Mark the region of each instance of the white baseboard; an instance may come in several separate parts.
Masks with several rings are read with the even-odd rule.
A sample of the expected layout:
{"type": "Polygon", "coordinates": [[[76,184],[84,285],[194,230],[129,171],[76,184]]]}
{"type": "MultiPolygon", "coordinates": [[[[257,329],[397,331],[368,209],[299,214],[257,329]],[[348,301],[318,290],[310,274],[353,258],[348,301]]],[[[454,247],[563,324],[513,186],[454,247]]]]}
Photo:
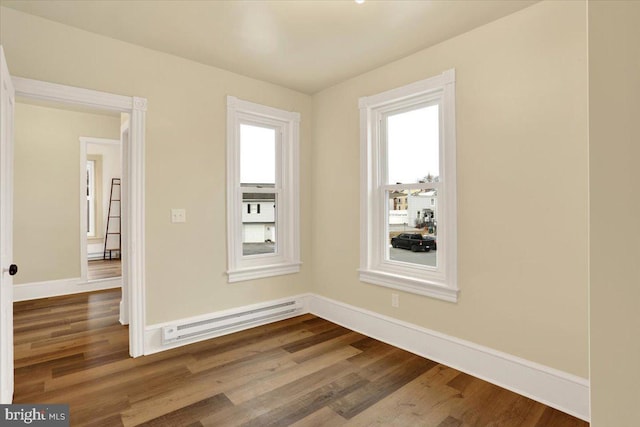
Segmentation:
{"type": "Polygon", "coordinates": [[[18,284],[14,285],[14,301],[23,301],[44,298],[109,289],[121,287],[122,279],[119,277],[112,279],[105,279],[93,281],[87,281],[80,278],[76,278],[18,284]]]}
{"type": "MultiPolygon", "coordinates": [[[[287,298],[298,300],[305,308],[304,312],[310,313],[360,333],[461,371],[502,387],[589,422],[589,380],[486,347],[340,302],[313,294],[305,294],[287,298]]],[[[283,300],[275,300],[262,303],[175,321],[147,326],[145,332],[145,355],[162,351],[269,323],[274,320],[269,320],[235,329],[168,344],[162,344],[162,327],[171,325],[194,322],[216,316],[222,316],[277,303],[283,300]]]]}
{"type": "Polygon", "coordinates": [[[589,422],[589,380],[492,349],[376,313],[349,305],[314,294],[310,301],[310,313],[368,336],[461,371],[532,399],[589,422]]]}

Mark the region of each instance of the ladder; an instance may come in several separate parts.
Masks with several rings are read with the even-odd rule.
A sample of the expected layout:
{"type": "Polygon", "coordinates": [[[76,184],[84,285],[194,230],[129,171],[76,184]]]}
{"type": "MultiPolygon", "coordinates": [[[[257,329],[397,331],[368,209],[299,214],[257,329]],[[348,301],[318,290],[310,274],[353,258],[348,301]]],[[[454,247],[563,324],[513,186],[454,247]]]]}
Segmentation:
{"type": "Polygon", "coordinates": [[[121,178],[112,178],[111,183],[111,188],[109,205],[105,235],[104,244],[103,259],[109,259],[113,259],[113,252],[117,253],[116,259],[121,258],[121,178]]]}

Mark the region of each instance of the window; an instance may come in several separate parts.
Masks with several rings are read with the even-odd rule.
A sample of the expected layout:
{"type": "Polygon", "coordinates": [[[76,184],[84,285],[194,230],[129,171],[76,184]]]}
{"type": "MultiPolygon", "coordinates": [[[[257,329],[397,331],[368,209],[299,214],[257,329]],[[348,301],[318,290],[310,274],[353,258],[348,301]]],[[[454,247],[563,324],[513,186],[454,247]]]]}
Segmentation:
{"type": "Polygon", "coordinates": [[[449,70],[438,76],[385,92],[360,99],[362,159],[361,170],[361,257],[359,273],[361,281],[455,302],[458,296],[457,280],[456,177],[455,104],[455,70],[449,70]],[[402,218],[394,209],[394,198],[403,197],[407,214],[402,218]]]}
{"type": "Polygon", "coordinates": [[[87,237],[96,237],[96,204],[95,195],[96,191],[95,178],[95,160],[88,160],[86,167],[86,189],[87,211],[87,237]]]}
{"type": "Polygon", "coordinates": [[[299,186],[298,181],[299,113],[285,111],[245,101],[229,96],[227,100],[228,119],[227,124],[227,185],[228,269],[229,283],[298,272],[300,268],[299,241],[299,186]]]}

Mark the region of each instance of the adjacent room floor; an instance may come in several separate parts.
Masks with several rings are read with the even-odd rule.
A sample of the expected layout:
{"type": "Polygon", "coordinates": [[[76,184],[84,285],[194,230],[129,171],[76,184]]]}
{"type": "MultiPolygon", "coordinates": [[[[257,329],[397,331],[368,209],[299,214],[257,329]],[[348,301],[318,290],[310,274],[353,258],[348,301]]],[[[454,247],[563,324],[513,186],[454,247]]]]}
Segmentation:
{"type": "Polygon", "coordinates": [[[549,427],[584,426],[588,424],[551,408],[445,366],[396,348],[311,315],[306,315],[149,356],[132,359],[128,357],[128,329],[118,323],[120,289],[15,303],[15,403],[68,403],[71,410],[71,425],[120,426],[148,425],[153,426],[357,426],[516,426],[549,427]]]}
{"type": "Polygon", "coordinates": [[[105,260],[100,259],[96,260],[88,260],[88,280],[97,280],[109,278],[120,277],[121,275],[121,259],[107,259],[105,260]]]}

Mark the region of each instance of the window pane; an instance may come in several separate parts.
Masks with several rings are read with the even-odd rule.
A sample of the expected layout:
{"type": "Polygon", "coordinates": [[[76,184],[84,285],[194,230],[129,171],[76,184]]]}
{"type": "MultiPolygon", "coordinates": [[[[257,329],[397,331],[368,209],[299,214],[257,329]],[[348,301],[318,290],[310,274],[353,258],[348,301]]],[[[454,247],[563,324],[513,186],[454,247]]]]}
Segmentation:
{"type": "Polygon", "coordinates": [[[243,255],[271,254],[276,252],[276,194],[272,193],[243,193],[242,225],[243,247],[243,255]]]}
{"type": "Polygon", "coordinates": [[[428,182],[432,180],[437,180],[439,175],[439,105],[432,105],[387,116],[386,120],[388,163],[388,184],[428,182]]]}
{"type": "Polygon", "coordinates": [[[437,192],[433,189],[387,191],[388,205],[388,260],[433,267],[437,267],[437,223],[438,219],[437,210],[437,192]]]}
{"type": "Polygon", "coordinates": [[[240,172],[241,184],[275,184],[276,172],[276,150],[275,129],[255,126],[244,124],[240,124],[240,172]]]}

